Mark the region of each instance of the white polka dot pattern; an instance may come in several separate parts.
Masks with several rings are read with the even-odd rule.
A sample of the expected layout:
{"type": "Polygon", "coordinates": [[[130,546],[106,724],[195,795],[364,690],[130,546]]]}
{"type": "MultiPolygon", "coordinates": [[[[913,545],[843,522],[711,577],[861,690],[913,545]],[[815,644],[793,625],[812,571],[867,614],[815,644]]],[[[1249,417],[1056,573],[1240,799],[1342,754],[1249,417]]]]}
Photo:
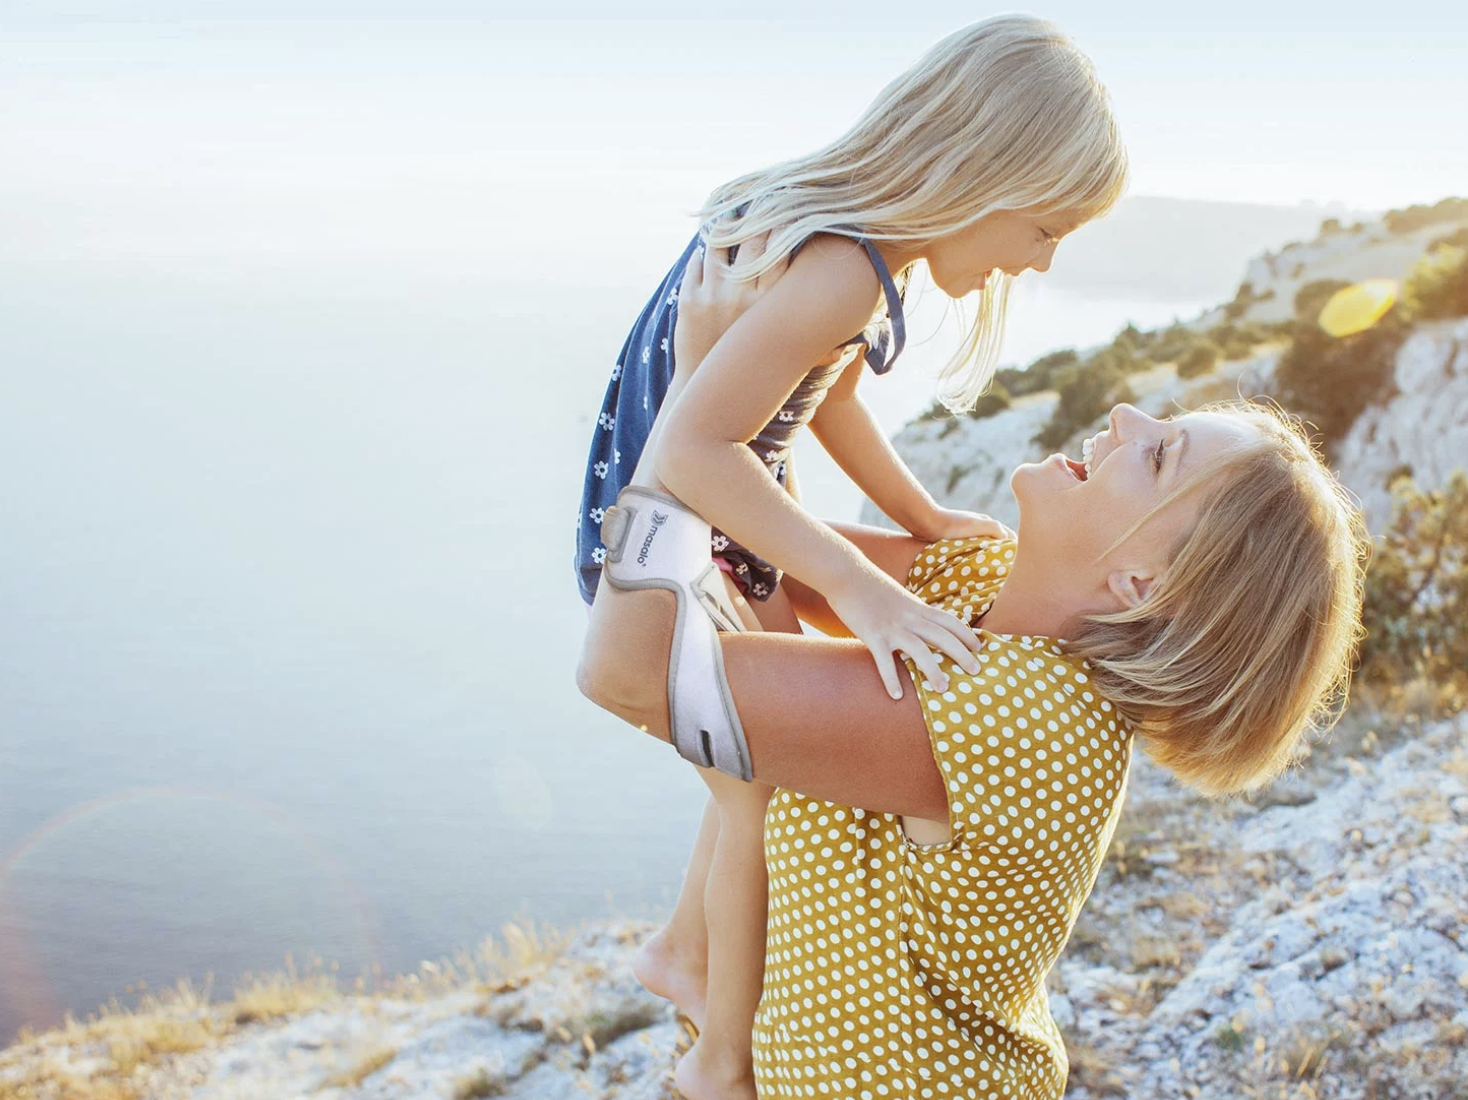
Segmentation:
{"type": "MultiPolygon", "coordinates": [[[[1096,877],[1123,801],[1132,734],[1114,709],[1092,690],[1084,663],[1065,655],[1052,639],[996,635],[982,631],[981,672],[972,676],[945,660],[950,690],[939,693],[919,684],[935,758],[949,788],[950,841],[919,846],[907,840],[898,818],[776,791],[766,819],[765,850],[769,876],[769,917],[764,989],[755,1023],[755,1070],[760,1098],[1055,1100],[1063,1094],[1068,1067],[1063,1042],[1050,1014],[1043,980],[1063,947],[1096,877]]],[[[973,539],[935,544],[919,556],[908,579],[910,589],[972,623],[987,611],[1014,557],[1013,542],[973,539]]]]}

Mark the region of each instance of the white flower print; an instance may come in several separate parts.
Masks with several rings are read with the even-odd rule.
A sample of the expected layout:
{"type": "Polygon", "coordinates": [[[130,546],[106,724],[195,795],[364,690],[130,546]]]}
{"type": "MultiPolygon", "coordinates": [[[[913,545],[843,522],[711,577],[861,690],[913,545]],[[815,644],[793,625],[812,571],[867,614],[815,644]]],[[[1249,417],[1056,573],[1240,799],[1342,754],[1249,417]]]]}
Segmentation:
{"type": "Polygon", "coordinates": [[[660,342],[660,350],[667,353],[669,346],[669,339],[664,336],[660,342]]]}
{"type": "Polygon", "coordinates": [[[599,506],[590,510],[589,517],[593,523],[601,524],[605,516],[605,510],[599,506]]]}
{"type": "Polygon", "coordinates": [[[644,347],[642,351],[642,361],[645,365],[650,362],[650,356],[651,348],[650,347],[644,347]]]}
{"type": "Polygon", "coordinates": [[[726,550],[730,543],[728,537],[721,534],[712,536],[711,543],[712,550],[717,553],[726,550]]]}
{"type": "Polygon", "coordinates": [[[644,411],[648,410],[649,406],[649,399],[647,394],[643,394],[642,403],[644,411]]]}
{"type": "Polygon", "coordinates": [[[736,565],[735,570],[736,574],[744,574],[748,572],[748,567],[747,563],[741,562],[736,565]]]}
{"type": "Polygon", "coordinates": [[[609,469],[608,463],[604,461],[599,461],[594,464],[593,471],[596,477],[603,479],[607,476],[609,469]]]}
{"type": "Polygon", "coordinates": [[[598,546],[592,551],[592,559],[594,563],[600,565],[605,562],[606,554],[606,548],[598,546]]]}
{"type": "Polygon", "coordinates": [[[620,451],[615,449],[614,450],[614,464],[620,464],[620,451]]]}
{"type": "Polygon", "coordinates": [[[772,450],[767,453],[766,458],[766,462],[775,462],[779,461],[781,452],[777,450],[772,450]]]}
{"type": "Polygon", "coordinates": [[[614,422],[614,418],[604,411],[599,416],[598,424],[604,430],[611,430],[611,426],[614,422]]]}
{"type": "Polygon", "coordinates": [[[788,410],[782,410],[777,414],[777,418],[780,422],[789,423],[793,423],[796,419],[796,413],[788,410]]]}
{"type": "Polygon", "coordinates": [[[612,370],[611,375],[611,380],[616,382],[620,378],[623,364],[619,361],[612,370]]]}
{"type": "Polygon", "coordinates": [[[676,287],[670,294],[669,298],[667,299],[667,303],[670,305],[677,303],[678,299],[678,290],[676,287]]]}
{"type": "Polygon", "coordinates": [[[764,583],[755,583],[752,587],[751,592],[757,597],[763,597],[768,595],[770,590],[764,583]]]}

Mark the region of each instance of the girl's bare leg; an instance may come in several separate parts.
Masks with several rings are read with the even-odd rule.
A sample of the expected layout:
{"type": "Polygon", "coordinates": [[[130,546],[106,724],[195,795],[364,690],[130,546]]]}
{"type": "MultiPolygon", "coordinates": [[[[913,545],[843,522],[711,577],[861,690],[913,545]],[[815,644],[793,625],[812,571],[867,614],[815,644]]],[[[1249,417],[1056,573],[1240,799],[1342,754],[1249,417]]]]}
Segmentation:
{"type": "MultiPolygon", "coordinates": [[[[706,916],[706,900],[722,822],[717,798],[710,796],[677,901],[667,924],[641,947],[633,962],[634,974],[645,989],[669,1000],[703,1033],[707,1025],[710,933],[706,916]]],[[[799,631],[799,624],[788,601],[778,589],[770,600],[758,605],[737,601],[747,629],[799,631]]],[[[761,931],[764,926],[764,870],[761,854],[758,866],[759,881],[752,884],[761,901],[757,917],[761,931]]],[[[762,814],[772,789],[767,787],[758,799],[761,824],[754,840],[762,847],[762,814]]],[[[750,785],[731,781],[730,797],[736,797],[750,785]]],[[[763,939],[754,972],[757,978],[763,974],[763,939]]],[[[719,885],[714,886],[721,910],[729,907],[719,885]]],[[[731,585],[730,598],[738,597],[731,585]]],[[[754,1008],[748,1010],[752,1022],[754,1008]]],[[[756,986],[754,1002],[759,1000],[756,986]]]]}
{"type": "Polygon", "coordinates": [[[697,837],[674,909],[666,925],[640,947],[633,961],[633,972],[640,984],[650,992],[671,1001],[701,1032],[705,1025],[708,983],[708,932],[705,917],[705,893],[719,829],[719,810],[711,796],[705,806],[697,837]]]}
{"type": "MultiPolygon", "coordinates": [[[[680,891],[667,924],[645,943],[634,958],[633,971],[640,984],[654,994],[669,1000],[702,1032],[707,1023],[709,938],[705,906],[711,867],[719,831],[720,817],[716,798],[709,797],[680,891]]],[[[739,603],[747,629],[799,633],[801,618],[830,634],[846,633],[819,594],[788,574],[770,600],[762,604],[739,603]]],[[[872,561],[899,581],[905,581],[907,569],[924,543],[907,535],[861,525],[836,523],[831,526],[858,545],[872,561]]],[[[731,587],[731,598],[739,596],[731,587]]]]}
{"type": "Polygon", "coordinates": [[[753,1022],[762,991],[767,919],[767,879],[763,847],[764,816],[773,787],[757,783],[747,783],[711,769],[699,769],[717,803],[719,818],[718,834],[706,886],[705,909],[707,924],[707,1014],[698,1039],[677,1065],[674,1085],[687,1100],[756,1100],[753,1072],[752,1047],[753,1022]]]}
{"type": "MultiPolygon", "coordinates": [[[[752,1053],[753,1022],[762,991],[767,919],[767,878],[763,848],[764,815],[774,788],[760,783],[745,783],[712,769],[698,769],[708,786],[719,817],[713,855],[704,872],[704,914],[706,930],[701,963],[706,982],[704,1018],[694,1021],[701,1031],[697,1041],[679,1062],[674,1083],[687,1100],[755,1100],[752,1053]]],[[[778,591],[764,604],[738,603],[750,630],[800,630],[787,599],[778,591]]]]}

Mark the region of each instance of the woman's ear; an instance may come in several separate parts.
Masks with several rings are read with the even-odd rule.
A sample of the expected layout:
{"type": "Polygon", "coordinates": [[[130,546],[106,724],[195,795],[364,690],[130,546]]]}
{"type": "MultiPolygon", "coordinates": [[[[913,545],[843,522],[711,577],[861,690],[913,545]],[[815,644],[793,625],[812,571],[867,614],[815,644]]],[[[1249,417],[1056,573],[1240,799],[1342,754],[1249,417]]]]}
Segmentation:
{"type": "Polygon", "coordinates": [[[1119,601],[1124,609],[1134,609],[1145,600],[1155,579],[1150,573],[1138,570],[1117,570],[1108,575],[1108,588],[1119,601]]]}

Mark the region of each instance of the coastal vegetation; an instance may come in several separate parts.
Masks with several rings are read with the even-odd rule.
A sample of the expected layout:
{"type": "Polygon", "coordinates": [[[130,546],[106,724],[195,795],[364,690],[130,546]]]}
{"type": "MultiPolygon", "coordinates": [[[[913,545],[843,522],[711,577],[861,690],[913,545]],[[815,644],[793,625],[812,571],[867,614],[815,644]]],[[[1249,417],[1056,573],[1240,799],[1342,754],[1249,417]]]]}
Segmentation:
{"type": "Polygon", "coordinates": [[[1405,471],[1393,484],[1393,517],[1389,529],[1378,539],[1368,575],[1363,617],[1367,630],[1361,649],[1358,679],[1374,698],[1427,718],[1451,714],[1468,707],[1468,474],[1459,468],[1440,489],[1422,490],[1405,471]]]}
{"type": "MultiPolygon", "coordinates": [[[[115,998],[80,1020],[68,1014],[60,1026],[41,1034],[25,1027],[0,1055],[0,1100],[159,1100],[150,1083],[153,1073],[178,1057],[219,1046],[250,1029],[353,1003],[368,1012],[388,1001],[418,1003],[459,991],[487,995],[521,987],[558,958],[574,933],[525,919],[503,925],[499,937],[487,936],[476,948],[457,952],[452,957],[423,962],[416,972],[371,981],[360,975],[344,989],[334,966],[313,958],[302,969],[288,956],[283,971],[245,976],[226,1000],[212,1000],[212,980],[199,989],[185,979],[170,989],[142,992],[134,1004],[125,1005],[115,998]]],[[[397,1050],[379,1043],[351,1053],[343,1064],[322,1076],[322,1089],[349,1089],[394,1060],[397,1050]]],[[[464,1096],[486,1096],[494,1093],[472,1091],[472,1074],[464,1096]]]]}

